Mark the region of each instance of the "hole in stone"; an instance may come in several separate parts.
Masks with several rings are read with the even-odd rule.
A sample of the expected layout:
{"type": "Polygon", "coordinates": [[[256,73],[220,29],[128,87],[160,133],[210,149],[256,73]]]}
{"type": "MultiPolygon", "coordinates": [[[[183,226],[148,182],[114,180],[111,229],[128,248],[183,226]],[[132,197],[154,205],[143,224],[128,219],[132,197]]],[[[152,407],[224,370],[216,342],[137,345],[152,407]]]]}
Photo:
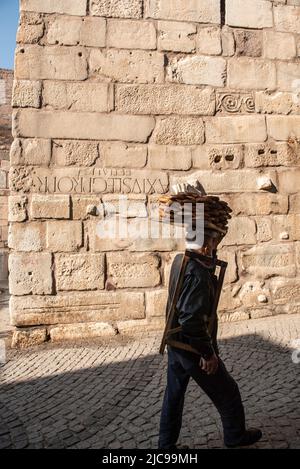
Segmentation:
{"type": "Polygon", "coordinates": [[[221,155],[216,155],[214,158],[214,162],[217,163],[219,163],[221,160],[221,155]]]}
{"type": "Polygon", "coordinates": [[[20,49],[20,53],[22,53],[22,54],[26,51],[23,49],[24,48],[20,49]]]}
{"type": "Polygon", "coordinates": [[[230,154],[231,155],[226,155],[225,157],[226,161],[233,161],[234,159],[234,155],[230,154]]]}
{"type": "Polygon", "coordinates": [[[31,270],[30,272],[29,270],[28,275],[31,276],[32,274],[31,270]]]}
{"type": "Polygon", "coordinates": [[[258,154],[261,155],[265,153],[266,152],[262,149],[260,149],[259,151],[258,149],[258,154]]]}
{"type": "Polygon", "coordinates": [[[271,152],[269,153],[273,154],[277,154],[277,150],[271,150],[271,152]]]}
{"type": "Polygon", "coordinates": [[[78,55],[80,57],[82,57],[82,52],[79,52],[78,55]]]}

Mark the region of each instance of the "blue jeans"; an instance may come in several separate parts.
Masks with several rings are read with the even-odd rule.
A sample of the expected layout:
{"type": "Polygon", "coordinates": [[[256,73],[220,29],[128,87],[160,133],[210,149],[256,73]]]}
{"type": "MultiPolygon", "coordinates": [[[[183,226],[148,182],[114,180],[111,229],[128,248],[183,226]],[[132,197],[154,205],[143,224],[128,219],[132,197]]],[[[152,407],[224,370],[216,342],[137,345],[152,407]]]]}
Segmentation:
{"type": "Polygon", "coordinates": [[[181,427],[185,393],[190,378],[191,376],[212,401],[219,413],[222,421],[224,436],[224,443],[229,445],[234,444],[238,444],[241,440],[245,431],[245,416],[238,385],[228,372],[219,356],[219,365],[216,374],[212,375],[208,375],[200,368],[199,363],[200,357],[195,354],[168,346],[168,352],[167,386],[165,390],[162,409],[161,413],[158,445],[159,449],[169,449],[177,443],[181,427]]]}

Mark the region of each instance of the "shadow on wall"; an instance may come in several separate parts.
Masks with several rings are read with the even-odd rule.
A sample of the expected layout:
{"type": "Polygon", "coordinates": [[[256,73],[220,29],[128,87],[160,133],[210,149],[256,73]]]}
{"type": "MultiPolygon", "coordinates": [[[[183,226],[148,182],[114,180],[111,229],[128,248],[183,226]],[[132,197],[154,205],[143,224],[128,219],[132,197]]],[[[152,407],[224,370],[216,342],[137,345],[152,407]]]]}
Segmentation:
{"type": "MultiPolygon", "coordinates": [[[[109,346],[57,348],[52,346],[20,352],[14,351],[2,371],[2,385],[0,393],[0,439],[2,448],[146,448],[157,448],[159,421],[164,389],[166,384],[166,373],[167,355],[154,354],[141,356],[144,352],[136,341],[134,350],[131,343],[117,348],[109,346]],[[121,354],[131,358],[121,362],[121,354]]],[[[300,448],[299,366],[292,361],[291,350],[274,344],[256,335],[246,335],[219,341],[221,355],[228,369],[239,384],[246,412],[248,426],[257,426],[263,429],[265,438],[254,447],[259,448],[300,448]]],[[[188,444],[190,448],[223,448],[220,420],[215,409],[196,383],[191,378],[186,395],[182,429],[179,443],[188,444]]]]}

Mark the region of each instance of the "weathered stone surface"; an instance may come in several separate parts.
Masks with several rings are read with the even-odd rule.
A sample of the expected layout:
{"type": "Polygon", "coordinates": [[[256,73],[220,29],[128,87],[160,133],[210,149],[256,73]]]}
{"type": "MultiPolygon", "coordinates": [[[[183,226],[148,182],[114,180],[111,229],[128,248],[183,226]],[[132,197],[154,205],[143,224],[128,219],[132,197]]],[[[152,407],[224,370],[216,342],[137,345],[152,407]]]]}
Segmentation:
{"type": "Polygon", "coordinates": [[[230,249],[226,247],[224,248],[218,248],[218,258],[228,263],[226,270],[224,281],[225,284],[235,282],[238,278],[237,266],[236,259],[236,253],[232,250],[233,251],[229,250],[230,249]]]}
{"type": "Polygon", "coordinates": [[[297,98],[295,94],[292,93],[276,91],[277,92],[269,92],[261,91],[255,93],[255,107],[257,112],[269,114],[283,114],[287,115],[293,113],[300,113],[300,102],[297,98]]]}
{"type": "Polygon", "coordinates": [[[33,219],[47,218],[66,219],[70,218],[70,195],[47,195],[33,194],[31,201],[30,214],[33,219]]]}
{"type": "Polygon", "coordinates": [[[102,218],[104,215],[100,196],[90,196],[78,195],[80,196],[72,195],[72,218],[78,220],[88,219],[90,215],[95,216],[102,218]]]}
{"type": "Polygon", "coordinates": [[[28,107],[39,108],[41,103],[41,95],[42,87],[41,82],[37,81],[21,80],[15,80],[13,88],[12,105],[14,107],[28,107]]]}
{"type": "Polygon", "coordinates": [[[286,141],[290,139],[300,138],[300,116],[267,116],[267,124],[268,132],[269,136],[277,140],[286,141]]]}
{"type": "Polygon", "coordinates": [[[20,80],[25,79],[33,80],[46,79],[69,80],[85,80],[87,77],[87,64],[84,49],[79,47],[73,48],[56,46],[44,47],[37,45],[25,46],[27,47],[16,49],[15,68],[16,69],[15,78],[20,80]]]}
{"type": "Polygon", "coordinates": [[[234,215],[269,215],[274,213],[281,214],[279,213],[285,214],[288,210],[288,200],[287,196],[277,194],[265,193],[252,193],[246,196],[243,194],[234,194],[234,196],[229,196],[229,198],[227,194],[226,200],[229,204],[233,211],[234,215]]]}
{"type": "Polygon", "coordinates": [[[159,257],[152,254],[143,254],[127,253],[108,253],[107,258],[108,274],[111,278],[114,285],[118,288],[155,287],[160,284],[159,262],[159,257]]]}
{"type": "Polygon", "coordinates": [[[80,44],[84,46],[93,47],[105,47],[106,43],[106,19],[104,18],[90,17],[86,17],[82,19],[82,24],[80,32],[80,44]]]}
{"type": "Polygon", "coordinates": [[[240,287],[238,286],[227,285],[222,288],[219,304],[218,307],[218,311],[222,312],[228,310],[232,311],[242,305],[240,298],[237,296],[237,292],[238,292],[240,287]]]}
{"type": "Polygon", "coordinates": [[[11,297],[10,302],[10,311],[13,324],[21,326],[39,325],[42,317],[43,324],[67,324],[79,322],[94,322],[115,321],[119,319],[141,319],[145,317],[145,310],[144,293],[140,292],[119,292],[93,291],[91,292],[66,292],[62,294],[47,296],[11,297]]]}
{"type": "Polygon", "coordinates": [[[112,214],[120,214],[121,217],[129,218],[142,217],[147,217],[146,202],[147,200],[146,195],[134,194],[121,195],[109,194],[104,194],[102,197],[104,212],[105,210],[105,215],[112,214]]]}
{"type": "Polygon", "coordinates": [[[297,193],[299,190],[300,176],[300,169],[298,168],[294,168],[292,172],[289,168],[289,170],[285,170],[278,172],[279,185],[279,189],[282,194],[290,194],[297,193]]]}
{"type": "Polygon", "coordinates": [[[46,246],[50,251],[55,252],[68,252],[77,251],[80,246],[81,248],[83,240],[82,225],[81,221],[48,221],[46,224],[47,228],[46,239],[46,246]]]}
{"type": "MultiPolygon", "coordinates": [[[[97,220],[90,220],[85,223],[85,241],[89,248],[91,252],[119,251],[127,249],[132,245],[133,241],[130,237],[120,235],[117,230],[113,231],[112,235],[108,234],[103,231],[106,226],[107,221],[97,220]]],[[[130,221],[127,220],[130,225],[130,221]]]]}
{"type": "Polygon", "coordinates": [[[158,50],[170,51],[179,52],[194,52],[196,49],[196,25],[190,23],[165,21],[158,21],[158,35],[157,44],[158,50]]]}
{"type": "Polygon", "coordinates": [[[289,213],[295,213],[300,214],[300,194],[296,194],[298,193],[289,196],[289,213]]]}
{"type": "Polygon", "coordinates": [[[52,81],[47,81],[44,83],[43,94],[43,104],[45,107],[49,106],[55,109],[63,109],[75,111],[98,112],[109,112],[113,107],[113,95],[109,84],[103,83],[76,83],[52,81]]]}
{"type": "Polygon", "coordinates": [[[134,51],[112,49],[105,51],[97,49],[93,49],[90,53],[89,65],[92,75],[103,79],[103,81],[133,82],[140,83],[163,83],[164,79],[164,57],[162,53],[158,52],[151,52],[139,50],[132,50],[134,51]]]}
{"type": "Polygon", "coordinates": [[[146,295],[146,318],[153,317],[160,317],[165,318],[166,312],[166,308],[168,293],[168,289],[158,289],[160,290],[147,291],[145,295],[146,295]]]}
{"type": "Polygon", "coordinates": [[[264,284],[264,282],[258,281],[246,281],[241,287],[238,293],[238,298],[242,301],[243,307],[247,308],[252,307],[258,306],[261,304],[270,302],[270,292],[268,288],[264,284]]]}
{"type": "Polygon", "coordinates": [[[289,32],[294,33],[299,33],[300,27],[300,8],[296,6],[274,5],[274,18],[275,28],[279,31],[289,32]]]}
{"type": "Polygon", "coordinates": [[[74,290],[99,290],[104,288],[104,258],[102,254],[94,254],[77,253],[73,254],[57,254],[55,257],[55,273],[57,290],[61,291],[74,290]]]}
{"type": "Polygon", "coordinates": [[[233,56],[235,52],[235,40],[234,36],[233,31],[232,29],[226,26],[223,26],[221,34],[222,48],[222,55],[226,57],[233,56]]]}
{"type": "Polygon", "coordinates": [[[295,100],[296,104],[299,104],[299,85],[300,67],[300,63],[286,62],[277,62],[277,71],[278,89],[282,91],[289,91],[295,94],[295,100]]]}
{"type": "Polygon", "coordinates": [[[31,253],[29,256],[28,253],[11,253],[9,257],[9,272],[10,278],[9,287],[11,295],[46,294],[52,294],[52,259],[51,254],[38,252],[40,253],[31,253]]]}
{"type": "Polygon", "coordinates": [[[81,166],[89,166],[93,165],[99,156],[98,143],[94,142],[86,141],[81,141],[55,140],[53,143],[53,159],[55,163],[59,166],[68,166],[72,165],[81,166]]]}
{"type": "Polygon", "coordinates": [[[201,54],[210,55],[219,55],[222,53],[221,38],[221,32],[220,28],[216,27],[203,27],[198,29],[198,33],[196,39],[197,53],[201,54]]]}
{"type": "Polygon", "coordinates": [[[138,18],[142,17],[142,0],[127,0],[123,1],[107,0],[89,0],[90,10],[91,14],[94,15],[113,17],[130,18],[138,18]]]}
{"type": "Polygon", "coordinates": [[[53,21],[50,20],[47,35],[47,43],[55,45],[78,45],[80,41],[80,34],[82,23],[81,18],[63,16],[55,17],[53,21]]]}
{"type": "Polygon", "coordinates": [[[173,116],[171,117],[164,117],[157,120],[156,126],[151,138],[151,142],[158,144],[185,145],[202,144],[204,141],[204,126],[202,118],[190,117],[177,117],[173,116]]]}
{"type": "Polygon", "coordinates": [[[264,56],[270,59],[282,59],[287,60],[296,57],[296,42],[294,36],[290,34],[280,32],[268,31],[264,31],[263,35],[264,45],[264,56]]]}
{"type": "Polygon", "coordinates": [[[193,168],[206,169],[218,169],[222,170],[229,169],[236,169],[242,167],[243,159],[243,154],[244,150],[242,145],[198,145],[193,151],[192,157],[193,163],[193,168]]]}
{"type": "Polygon", "coordinates": [[[50,162],[51,158],[51,140],[41,139],[27,139],[23,140],[15,139],[11,149],[10,160],[12,165],[48,166],[50,162]]]}
{"type": "Polygon", "coordinates": [[[131,168],[142,168],[146,165],[147,159],[147,145],[142,145],[128,144],[121,142],[102,142],[100,145],[100,151],[101,159],[103,162],[104,167],[131,168]]]}
{"type": "Polygon", "coordinates": [[[275,276],[294,276],[296,272],[294,248],[293,244],[288,244],[284,245],[263,245],[254,247],[243,253],[242,254],[242,267],[244,271],[250,274],[254,274],[258,278],[267,278],[275,276]]]}
{"type": "Polygon", "coordinates": [[[229,312],[221,312],[219,316],[219,319],[220,323],[230,322],[234,322],[248,320],[250,319],[250,313],[243,311],[237,311],[233,312],[231,311],[229,312]]]}
{"type": "Polygon", "coordinates": [[[17,37],[16,39],[17,43],[30,44],[35,44],[39,42],[39,41],[42,37],[44,33],[44,24],[42,20],[36,24],[31,24],[26,21],[26,19],[24,19],[19,26],[17,32],[17,37]]]}
{"type": "Polygon", "coordinates": [[[262,116],[237,116],[231,117],[215,117],[206,121],[206,139],[208,143],[229,143],[264,142],[267,137],[265,118],[262,116]]]}
{"type": "Polygon", "coordinates": [[[21,10],[46,13],[63,13],[73,15],[77,15],[81,16],[86,14],[86,0],[43,0],[42,2],[39,0],[21,0],[21,10]]]}
{"type": "MultiPolygon", "coordinates": [[[[261,176],[261,172],[257,171],[242,170],[210,171],[200,170],[198,171],[194,171],[192,174],[183,176],[173,175],[170,176],[170,186],[177,183],[188,182],[192,183],[199,179],[206,192],[211,194],[218,193],[252,192],[258,192],[259,190],[258,181],[261,176]]],[[[276,173],[270,170],[265,175],[277,184],[276,173]]]]}
{"type": "Polygon", "coordinates": [[[47,332],[46,328],[33,328],[35,329],[21,330],[15,330],[13,334],[11,345],[12,348],[24,348],[39,345],[47,341],[47,332]]]}
{"type": "Polygon", "coordinates": [[[180,20],[204,23],[220,23],[220,0],[203,0],[200,2],[193,0],[147,0],[145,14],[146,18],[149,17],[163,19],[180,20]]]}
{"type": "Polygon", "coordinates": [[[115,328],[111,324],[103,323],[88,323],[86,324],[75,324],[60,326],[52,327],[50,330],[50,335],[51,341],[56,342],[67,340],[84,340],[97,337],[101,337],[114,336],[117,332],[115,328]]]}
{"type": "Polygon", "coordinates": [[[28,200],[26,196],[9,196],[8,199],[8,221],[11,222],[22,222],[26,220],[27,218],[27,204],[28,200]]]}
{"type": "Polygon", "coordinates": [[[267,28],[273,26],[272,3],[268,1],[260,0],[227,0],[226,5],[226,23],[231,26],[239,27],[254,28],[267,28]]]}
{"type": "Polygon", "coordinates": [[[256,238],[258,242],[263,242],[270,241],[272,238],[272,223],[270,218],[262,217],[255,217],[255,220],[257,229],[256,234],[256,238]]]}
{"type": "Polygon", "coordinates": [[[215,111],[215,93],[211,88],[200,89],[195,86],[181,85],[118,85],[116,91],[116,109],[121,112],[136,114],[180,114],[213,115],[215,111]]]}
{"type": "Polygon", "coordinates": [[[300,240],[300,214],[288,214],[286,215],[275,215],[272,219],[272,228],[273,238],[275,241],[279,241],[283,239],[286,239],[291,241],[295,241],[300,240]]]}
{"type": "Polygon", "coordinates": [[[225,85],[226,75],[226,61],[220,57],[212,57],[198,55],[190,56],[182,58],[173,58],[167,68],[167,80],[170,82],[174,82],[198,85],[208,85],[222,87],[225,85]]]}
{"type": "Polygon", "coordinates": [[[221,246],[239,245],[248,244],[256,244],[256,235],[255,237],[256,229],[255,222],[251,219],[247,217],[235,217],[230,220],[228,226],[229,227],[228,232],[221,243],[221,246]]]}
{"type": "Polygon", "coordinates": [[[298,146],[291,141],[286,143],[280,143],[272,142],[264,144],[249,144],[245,145],[245,155],[244,159],[246,167],[281,166],[287,166],[298,165],[300,157],[298,146]]]}
{"type": "Polygon", "coordinates": [[[256,59],[250,59],[245,57],[237,58],[233,58],[229,59],[228,68],[228,84],[230,88],[247,89],[275,89],[276,85],[276,68],[274,63],[256,59]]]}
{"type": "Polygon", "coordinates": [[[296,302],[300,300],[300,288],[299,277],[291,280],[283,279],[275,279],[271,281],[271,287],[273,302],[276,304],[284,304],[292,302],[296,302]]]}
{"type": "Polygon", "coordinates": [[[110,19],[107,24],[107,46],[109,47],[131,49],[156,49],[156,30],[154,24],[151,22],[135,20],[128,20],[110,19]]]}
{"type": "Polygon", "coordinates": [[[188,170],[191,168],[191,149],[188,147],[173,146],[157,145],[150,145],[148,148],[148,166],[153,169],[188,170]]]}
{"type": "Polygon", "coordinates": [[[66,138],[99,140],[103,139],[145,142],[152,131],[154,126],[154,118],[149,116],[132,116],[113,114],[86,113],[68,112],[35,111],[27,109],[18,111],[15,120],[15,136],[47,138],[66,138]]]}
{"type": "Polygon", "coordinates": [[[14,223],[9,226],[8,239],[8,246],[12,249],[18,251],[23,251],[27,252],[34,251],[42,251],[45,247],[45,225],[41,222],[32,222],[28,223],[14,223]]]}
{"type": "Polygon", "coordinates": [[[262,55],[263,46],[262,33],[261,31],[241,30],[234,30],[235,41],[236,45],[236,56],[243,56],[258,57],[262,55]]]}

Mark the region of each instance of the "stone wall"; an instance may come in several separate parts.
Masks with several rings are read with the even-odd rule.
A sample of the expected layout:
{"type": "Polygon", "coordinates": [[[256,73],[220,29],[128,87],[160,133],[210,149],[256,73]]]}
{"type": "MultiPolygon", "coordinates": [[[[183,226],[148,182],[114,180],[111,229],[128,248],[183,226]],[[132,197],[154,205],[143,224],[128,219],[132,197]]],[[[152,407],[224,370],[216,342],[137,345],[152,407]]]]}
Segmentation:
{"type": "Polygon", "coordinates": [[[11,102],[13,79],[13,71],[9,70],[0,69],[0,287],[7,287],[8,275],[8,250],[7,246],[8,224],[7,220],[8,192],[9,152],[12,141],[11,129],[12,113],[11,102]]]}
{"type": "Polygon", "coordinates": [[[221,320],[247,319],[300,310],[300,197],[298,191],[300,180],[299,156],[300,122],[300,1],[226,0],[21,0],[20,24],[17,36],[16,65],[13,99],[13,126],[14,140],[11,155],[9,222],[11,317],[19,336],[33,334],[40,340],[106,335],[163,326],[169,269],[173,257],[183,246],[175,240],[147,240],[101,239],[96,234],[96,225],[105,223],[109,206],[120,193],[128,195],[132,204],[128,214],[130,221],[145,217],[159,194],[167,192],[170,184],[189,177],[199,178],[208,194],[219,194],[231,204],[234,215],[219,255],[229,263],[219,311],[221,320]]]}

